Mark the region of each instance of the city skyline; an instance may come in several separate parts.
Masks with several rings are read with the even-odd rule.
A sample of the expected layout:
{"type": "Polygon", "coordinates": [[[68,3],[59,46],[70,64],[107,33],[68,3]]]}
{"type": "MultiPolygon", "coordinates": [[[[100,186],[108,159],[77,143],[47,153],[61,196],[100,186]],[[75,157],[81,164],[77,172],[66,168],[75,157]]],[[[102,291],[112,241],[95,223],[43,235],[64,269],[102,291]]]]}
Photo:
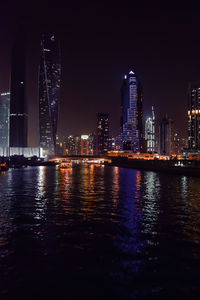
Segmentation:
{"type": "Polygon", "coordinates": [[[149,2],[128,0],[124,2],[97,0],[56,1],[44,0],[7,0],[1,2],[0,35],[0,241],[0,300],[44,300],[48,299],[95,300],[196,299],[200,291],[198,263],[200,259],[200,203],[198,199],[200,192],[200,43],[200,7],[191,3],[149,2]]]}
{"type": "MultiPolygon", "coordinates": [[[[199,64],[198,59],[199,47],[194,37],[198,32],[197,20],[193,17],[196,13],[194,9],[187,9],[183,6],[180,8],[175,5],[171,11],[165,10],[163,6],[152,7],[148,6],[142,7],[138,3],[134,9],[134,15],[130,14],[132,5],[130,2],[130,11],[125,7],[117,5],[114,7],[110,5],[85,3],[85,5],[78,3],[78,8],[72,5],[68,6],[67,15],[62,5],[54,7],[55,12],[49,7],[49,14],[45,14],[45,4],[36,5],[29,10],[22,0],[18,7],[12,6],[6,19],[3,17],[5,28],[0,38],[4,46],[0,53],[0,64],[2,72],[0,79],[0,91],[8,90],[9,82],[9,52],[16,34],[15,29],[21,19],[25,24],[28,43],[27,58],[28,80],[27,84],[28,88],[29,131],[30,135],[29,144],[35,145],[38,139],[38,123],[35,125],[35,117],[38,109],[37,102],[37,81],[39,58],[39,41],[43,32],[54,32],[61,41],[62,59],[62,76],[61,101],[63,108],[60,114],[59,135],[67,135],[71,133],[81,133],[73,117],[76,114],[83,125],[82,131],[89,132],[95,125],[95,116],[98,111],[105,111],[111,114],[111,132],[117,134],[120,115],[120,83],[127,70],[134,69],[143,83],[144,91],[144,118],[151,112],[151,106],[154,105],[156,115],[160,118],[166,113],[173,118],[179,131],[187,136],[187,97],[188,83],[199,79],[199,64]],[[131,27],[139,24],[132,40],[130,40],[131,27]],[[189,46],[191,39],[196,46],[192,52],[189,46]],[[122,43],[119,45],[119,37],[122,37],[122,43]],[[105,12],[103,24],[101,16],[105,12]],[[192,33],[186,36],[187,29],[192,33]],[[141,16],[143,22],[137,22],[141,16]],[[173,105],[173,110],[170,115],[170,109],[173,105]],[[94,118],[89,118],[89,113],[94,118]]],[[[8,9],[8,4],[3,4],[5,13],[8,9]]]]}
{"type": "MultiPolygon", "coordinates": [[[[59,109],[60,81],[61,66],[60,61],[60,47],[58,42],[53,34],[43,35],[41,46],[40,62],[38,79],[39,81],[39,122],[40,140],[39,145],[45,152],[45,154],[55,154],[58,140],[57,130],[58,114],[59,109]]],[[[144,137],[143,127],[149,118],[143,119],[143,89],[134,72],[131,70],[124,78],[121,91],[122,95],[121,133],[123,136],[123,143],[129,143],[130,137],[135,146],[121,147],[125,150],[131,150],[134,152],[142,152],[146,151],[143,142],[144,137]],[[131,129],[126,127],[133,123],[135,127],[131,129]],[[129,130],[127,141],[125,131],[129,130]],[[138,88],[131,90],[132,85],[138,88]],[[136,128],[136,124],[138,124],[138,129],[136,128]],[[131,117],[128,121],[128,116],[131,117]],[[138,119],[136,121],[136,114],[138,119]]],[[[25,116],[26,122],[23,121],[18,127],[23,129],[22,131],[22,136],[28,132],[25,125],[25,130],[21,127],[22,123],[26,125],[27,120],[26,105],[26,77],[26,59],[25,61],[26,54],[24,44],[24,35],[18,35],[13,47],[11,62],[11,81],[12,99],[17,99],[17,101],[12,101],[11,106],[10,123],[12,126],[12,118],[14,117],[25,116]]],[[[10,130],[11,147],[26,147],[27,143],[22,139],[17,136],[17,143],[13,145],[12,136],[12,130],[10,130]]],[[[190,98],[190,89],[188,94],[190,98]]],[[[17,128],[16,123],[14,128],[17,128]]]]}

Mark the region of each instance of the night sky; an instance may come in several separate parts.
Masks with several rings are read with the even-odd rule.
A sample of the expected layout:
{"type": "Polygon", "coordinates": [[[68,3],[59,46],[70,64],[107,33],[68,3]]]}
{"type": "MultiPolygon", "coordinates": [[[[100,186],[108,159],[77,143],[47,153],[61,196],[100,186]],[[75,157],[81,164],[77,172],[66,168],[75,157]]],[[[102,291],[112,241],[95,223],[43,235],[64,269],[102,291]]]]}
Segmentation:
{"type": "Polygon", "coordinates": [[[9,86],[11,48],[20,22],[24,24],[27,43],[27,92],[29,123],[29,146],[38,146],[38,75],[40,40],[42,33],[52,32],[60,39],[62,59],[61,99],[59,125],[59,136],[94,132],[97,112],[109,112],[111,116],[111,130],[113,134],[117,134],[119,129],[120,107],[120,89],[124,75],[131,69],[136,73],[142,84],[144,92],[144,117],[149,116],[151,105],[155,106],[157,121],[166,113],[175,120],[175,127],[182,136],[187,136],[187,91],[189,82],[200,80],[200,8],[193,6],[175,6],[166,1],[166,6],[154,5],[150,0],[148,5],[143,2],[125,1],[119,3],[109,0],[109,4],[105,1],[98,2],[90,1],[62,2],[57,0],[53,2],[41,0],[42,4],[35,1],[7,1],[1,4],[0,31],[0,92],[7,91],[9,86]]]}

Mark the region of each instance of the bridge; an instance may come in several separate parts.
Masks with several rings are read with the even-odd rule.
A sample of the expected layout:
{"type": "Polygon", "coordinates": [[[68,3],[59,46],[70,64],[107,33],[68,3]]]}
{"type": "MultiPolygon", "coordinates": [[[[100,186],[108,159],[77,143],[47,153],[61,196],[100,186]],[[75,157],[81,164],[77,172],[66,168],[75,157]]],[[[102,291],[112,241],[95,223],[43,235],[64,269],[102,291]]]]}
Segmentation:
{"type": "Polygon", "coordinates": [[[107,163],[111,162],[111,160],[105,156],[98,156],[76,155],[70,155],[72,156],[64,155],[54,155],[56,156],[51,156],[49,157],[49,161],[62,162],[68,161],[72,161],[80,163],[89,163],[100,164],[107,163]]]}

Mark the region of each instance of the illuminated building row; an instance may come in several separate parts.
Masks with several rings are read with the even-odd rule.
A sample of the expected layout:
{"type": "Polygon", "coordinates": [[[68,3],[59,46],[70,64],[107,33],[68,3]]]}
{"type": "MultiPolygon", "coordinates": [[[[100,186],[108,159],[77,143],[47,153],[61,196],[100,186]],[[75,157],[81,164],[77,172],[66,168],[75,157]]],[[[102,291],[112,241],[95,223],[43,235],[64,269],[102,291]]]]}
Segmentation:
{"type": "Polygon", "coordinates": [[[200,114],[200,110],[191,110],[193,111],[188,110],[188,114],[189,116],[192,115],[196,115],[200,114]]]}

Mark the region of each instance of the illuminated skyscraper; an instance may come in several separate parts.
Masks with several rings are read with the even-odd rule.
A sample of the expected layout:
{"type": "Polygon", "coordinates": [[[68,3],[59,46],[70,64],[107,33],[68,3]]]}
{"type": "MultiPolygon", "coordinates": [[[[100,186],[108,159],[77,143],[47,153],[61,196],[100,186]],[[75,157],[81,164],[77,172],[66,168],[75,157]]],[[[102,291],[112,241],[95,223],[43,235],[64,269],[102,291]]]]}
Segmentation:
{"type": "Polygon", "coordinates": [[[189,88],[188,101],[188,146],[189,150],[195,151],[200,150],[200,82],[196,84],[190,84],[189,88]]]}
{"type": "Polygon", "coordinates": [[[41,53],[39,75],[39,118],[40,140],[40,147],[43,148],[45,154],[50,155],[55,154],[56,150],[56,139],[58,118],[58,114],[60,93],[60,83],[61,69],[60,52],[60,48],[58,40],[52,35],[44,35],[41,44],[41,53]]]}
{"type": "Polygon", "coordinates": [[[109,149],[109,114],[105,113],[98,113],[97,116],[97,149],[96,154],[99,155],[105,154],[109,149]]]}
{"type": "Polygon", "coordinates": [[[26,78],[25,71],[26,67],[25,66],[25,46],[24,37],[22,33],[20,33],[17,39],[14,44],[12,51],[11,66],[11,80],[10,93],[11,91],[10,100],[10,137],[9,141],[10,147],[27,147],[27,117],[25,95],[26,78]]]}
{"type": "Polygon", "coordinates": [[[156,152],[155,151],[155,118],[154,109],[152,106],[152,117],[148,117],[145,123],[145,138],[146,142],[147,152],[152,153],[156,152]]]}
{"type": "Polygon", "coordinates": [[[10,103],[10,93],[8,92],[4,93],[1,93],[0,98],[0,147],[8,147],[9,145],[9,121],[10,103]]]}
{"type": "Polygon", "coordinates": [[[89,135],[81,135],[81,155],[89,155],[89,135]]]}
{"type": "Polygon", "coordinates": [[[80,136],[75,136],[72,135],[68,136],[68,137],[66,141],[66,151],[65,151],[67,155],[80,155],[81,149],[80,151],[81,147],[81,143],[80,136]]]}
{"type": "Polygon", "coordinates": [[[134,72],[130,70],[128,76],[125,75],[121,91],[122,91],[122,105],[121,126],[121,130],[122,150],[130,150],[134,152],[143,152],[143,116],[142,93],[142,88],[140,83],[136,77],[134,72]]]}

